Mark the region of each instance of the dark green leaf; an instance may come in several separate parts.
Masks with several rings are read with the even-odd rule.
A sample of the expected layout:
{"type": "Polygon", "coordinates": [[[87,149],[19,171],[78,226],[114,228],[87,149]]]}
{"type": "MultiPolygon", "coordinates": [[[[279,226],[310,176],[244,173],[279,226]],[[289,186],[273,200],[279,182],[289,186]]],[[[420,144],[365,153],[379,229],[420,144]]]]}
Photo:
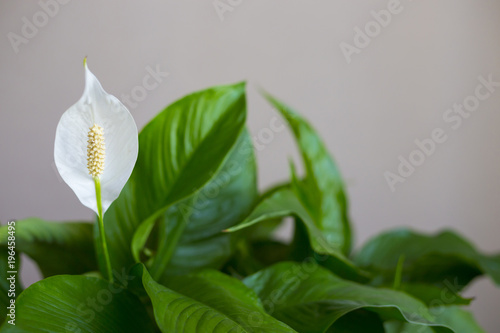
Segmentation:
{"type": "Polygon", "coordinates": [[[251,243],[250,247],[251,251],[251,255],[266,267],[281,261],[287,260],[290,254],[290,247],[287,245],[278,241],[266,240],[256,241],[251,243]]]}
{"type": "Polygon", "coordinates": [[[452,332],[447,328],[434,324],[434,319],[424,304],[408,295],[394,290],[375,288],[340,279],[329,271],[311,262],[297,263],[283,262],[263,270],[245,279],[244,283],[255,291],[261,299],[268,313],[300,332],[311,333],[325,332],[331,325],[344,315],[359,309],[365,309],[378,313],[383,319],[391,319],[402,320],[420,325],[431,326],[438,332],[452,332]]]}
{"type": "MultiPolygon", "coordinates": [[[[140,224],[150,220],[163,220],[166,211],[174,205],[191,196],[212,180],[241,136],[244,126],[246,116],[245,83],[215,87],[189,95],[170,105],[149,123],[139,134],[139,154],[135,168],[128,182],[118,198],[110,207],[104,216],[106,233],[113,267],[119,270],[135,262],[130,248],[133,235],[140,224]]],[[[176,240],[184,233],[181,225],[176,240]]],[[[174,244],[170,250],[170,255],[175,248],[174,244]]],[[[211,243],[207,242],[206,247],[210,247],[211,243]]]]}
{"type": "Polygon", "coordinates": [[[15,306],[11,305],[12,301],[10,300],[15,300],[16,296],[22,292],[23,288],[20,282],[19,274],[20,272],[20,256],[16,253],[14,256],[14,261],[9,260],[9,249],[5,246],[0,246],[0,272],[2,272],[0,283],[0,324],[6,319],[7,313],[12,312],[8,308],[13,308],[12,311],[15,312],[15,306]],[[15,273],[8,273],[10,272],[17,272],[15,273]]]}
{"type": "Polygon", "coordinates": [[[485,332],[476,321],[471,313],[457,306],[445,306],[431,309],[431,313],[436,317],[436,321],[452,328],[457,333],[485,333],[485,332]]]}
{"type": "Polygon", "coordinates": [[[298,182],[294,181],[296,189],[299,193],[302,202],[311,216],[314,223],[331,245],[347,254],[351,245],[351,230],[348,215],[348,206],[343,183],[339,170],[318,134],[306,120],[287,106],[266,93],[265,98],[284,116],[293,132],[302,155],[306,174],[305,181],[298,182]]]}
{"type": "Polygon", "coordinates": [[[412,296],[421,300],[430,307],[440,306],[444,304],[449,305],[469,305],[473,299],[467,299],[462,297],[458,292],[447,287],[438,287],[433,285],[418,283],[406,283],[401,286],[401,290],[412,296]]]}
{"type": "MultiPolygon", "coordinates": [[[[45,277],[61,274],[80,274],[98,269],[95,257],[91,223],[80,222],[76,223],[66,222],[68,223],[50,222],[35,218],[16,221],[16,251],[24,253],[33,259],[38,265],[41,271],[45,277]]],[[[0,245],[4,246],[7,242],[7,226],[0,227],[0,245]]]]}
{"type": "Polygon", "coordinates": [[[275,333],[284,332],[295,332],[293,329],[266,314],[259,300],[253,291],[249,289],[238,280],[217,271],[208,270],[194,275],[172,278],[169,282],[170,289],[155,282],[151,277],[143,265],[139,264],[133,268],[133,272],[142,278],[143,285],[152,302],[157,323],[161,330],[166,333],[175,332],[205,333],[210,332],[216,333],[237,332],[271,332],[275,333]]]}
{"type": "MultiPolygon", "coordinates": [[[[241,279],[258,271],[265,267],[265,265],[260,259],[262,258],[259,257],[260,253],[256,254],[253,250],[253,248],[249,242],[245,241],[241,241],[236,244],[235,249],[231,257],[222,268],[221,271],[231,276],[241,279]]],[[[269,251],[263,254],[269,256],[269,251]]]]}
{"type": "Polygon", "coordinates": [[[139,332],[143,333],[154,332],[154,328],[144,307],[137,297],[127,291],[98,278],[81,276],[59,275],[42,280],[30,286],[19,296],[16,302],[16,315],[15,326],[11,325],[6,321],[0,329],[0,333],[15,332],[44,332],[48,333],[61,332],[99,333],[120,332],[139,332]]]}
{"type": "Polygon", "coordinates": [[[227,230],[229,232],[234,232],[251,226],[264,221],[291,216],[295,216],[303,222],[308,233],[309,241],[313,250],[322,255],[329,255],[335,258],[337,267],[338,273],[350,278],[355,278],[362,274],[342,253],[339,249],[330,244],[323,233],[314,222],[308,212],[297,197],[295,193],[288,187],[281,187],[263,197],[247,218],[238,225],[227,230]]]}
{"type": "Polygon", "coordinates": [[[460,290],[475,277],[483,273],[489,275],[495,283],[500,284],[500,256],[486,256],[480,253],[468,242],[451,231],[445,231],[435,235],[428,235],[417,233],[406,229],[402,229],[382,234],[369,241],[355,257],[355,261],[361,266],[378,274],[378,283],[389,283],[393,278],[399,255],[405,255],[403,274],[403,281],[417,283],[430,283],[440,287],[448,287],[453,293],[460,290]]]}

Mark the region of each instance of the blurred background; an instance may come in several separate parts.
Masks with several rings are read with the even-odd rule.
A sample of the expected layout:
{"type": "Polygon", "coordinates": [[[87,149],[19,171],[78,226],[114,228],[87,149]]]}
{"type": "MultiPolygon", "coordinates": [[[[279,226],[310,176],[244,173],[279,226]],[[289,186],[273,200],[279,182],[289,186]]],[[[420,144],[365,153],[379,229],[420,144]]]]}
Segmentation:
{"type": "MultiPolygon", "coordinates": [[[[91,220],[92,212],[81,205],[71,190],[58,176],[53,160],[53,146],[56,126],[62,113],[81,97],[84,83],[83,58],[88,55],[88,64],[106,91],[118,97],[130,110],[140,129],[165,106],[186,94],[209,86],[248,80],[249,125],[257,146],[260,189],[289,177],[288,157],[299,158],[288,130],[269,132],[273,125],[282,123],[277,114],[258,94],[256,88],[263,87],[305,115],[321,134],[340,167],[347,182],[357,246],[383,230],[403,225],[430,232],[453,227],[487,253],[500,252],[500,130],[500,86],[495,83],[484,85],[484,81],[500,82],[500,2],[493,0],[377,0],[358,2],[341,0],[309,1],[283,0],[128,1],[120,0],[97,1],[45,0],[31,2],[8,0],[0,3],[0,222],[36,216],[49,220],[91,220]],[[437,128],[447,140],[435,144],[435,149],[419,161],[417,140],[426,141],[437,128]],[[413,172],[402,177],[398,172],[401,159],[418,161],[413,172]],[[473,97],[482,83],[481,100],[473,97]],[[454,112],[464,103],[466,111],[454,112]]],[[[466,291],[466,296],[475,297],[472,308],[478,320],[488,332],[498,332],[500,293],[488,278],[480,278],[466,291]]],[[[32,264],[25,260],[23,278],[27,285],[40,277],[32,264]]],[[[291,230],[285,227],[281,231],[284,235],[291,230]]]]}

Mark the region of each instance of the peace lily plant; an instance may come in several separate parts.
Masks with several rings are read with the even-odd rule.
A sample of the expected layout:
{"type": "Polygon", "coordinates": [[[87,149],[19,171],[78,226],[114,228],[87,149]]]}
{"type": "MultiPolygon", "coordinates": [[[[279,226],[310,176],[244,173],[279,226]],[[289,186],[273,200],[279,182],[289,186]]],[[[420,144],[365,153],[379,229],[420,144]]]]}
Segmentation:
{"type": "MultiPolygon", "coordinates": [[[[246,126],[246,89],[244,83],[214,87],[191,94],[169,105],[137,134],[136,125],[128,110],[114,97],[106,93],[85,63],[85,89],[82,98],[64,113],[57,127],[54,156],[60,174],[82,203],[97,213],[97,222],[52,222],[34,218],[15,221],[16,265],[22,252],[37,263],[44,278],[25,289],[17,280],[14,288],[4,277],[0,282],[0,332],[272,332],[412,333],[441,332],[480,333],[484,331],[466,308],[472,300],[462,296],[463,289],[478,276],[486,275],[500,285],[500,255],[486,255],[451,230],[429,235],[406,229],[384,232],[353,252],[347,193],[338,168],[315,129],[299,114],[267,93],[262,94],[288,123],[300,151],[304,174],[298,174],[292,162],[288,179],[262,193],[257,190],[256,163],[252,141],[246,126]],[[292,239],[286,242],[275,239],[275,230],[286,217],[292,217],[295,225],[292,239]]],[[[9,251],[12,228],[0,227],[0,264],[2,273],[8,271],[9,251]]]]}
{"type": "Polygon", "coordinates": [[[56,166],[62,178],[75,193],[82,204],[96,212],[98,219],[100,242],[106,265],[106,277],[113,282],[113,278],[105,236],[103,218],[104,214],[111,204],[118,196],[129,178],[137,159],[138,149],[138,136],[136,124],[127,108],[115,97],[105,92],[97,79],[89,69],[85,58],[84,62],[85,72],[85,90],[79,101],[68,109],[62,116],[57,127],[54,154],[56,166]]]}

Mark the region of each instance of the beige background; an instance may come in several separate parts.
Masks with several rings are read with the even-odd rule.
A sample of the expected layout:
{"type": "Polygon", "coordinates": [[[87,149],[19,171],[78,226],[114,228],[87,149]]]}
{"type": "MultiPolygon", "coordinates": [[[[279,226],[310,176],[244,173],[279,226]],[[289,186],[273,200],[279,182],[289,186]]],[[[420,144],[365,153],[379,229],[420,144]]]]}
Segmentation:
{"type": "MultiPolygon", "coordinates": [[[[56,125],[62,113],[79,98],[83,90],[82,58],[87,55],[90,67],[108,91],[123,100],[122,94],[138,93],[149,68],[170,72],[168,76],[131,110],[140,128],[163,107],[185,94],[211,85],[234,82],[244,79],[249,81],[249,125],[254,135],[265,132],[275,114],[256,92],[255,86],[264,87],[306,115],[320,132],[336,158],[347,181],[358,244],[381,230],[402,225],[429,231],[452,227],[466,235],[484,251],[500,251],[500,184],[499,123],[500,89],[488,99],[455,131],[441,119],[445,111],[474,92],[478,76],[491,74],[500,82],[500,2],[493,0],[401,0],[401,12],[347,64],[339,46],[343,42],[353,44],[354,27],[361,27],[373,20],[370,11],[387,8],[390,0],[357,2],[342,0],[315,1],[221,0],[234,5],[220,19],[211,1],[68,1],[44,22],[38,1],[4,1],[0,6],[0,221],[35,216],[56,220],[90,219],[92,215],[58,177],[53,165],[53,144],[56,125]],[[385,171],[396,172],[399,154],[408,157],[415,148],[414,140],[428,138],[434,128],[443,128],[449,137],[407,180],[391,192],[383,176],[385,171]],[[9,32],[22,36],[23,18],[33,23],[33,15],[42,26],[21,44],[17,54],[9,41],[9,32]]],[[[262,188],[288,177],[288,156],[298,157],[291,137],[284,131],[279,133],[258,152],[260,184],[262,188]]],[[[466,294],[477,298],[472,308],[488,332],[498,332],[500,291],[486,278],[478,280],[466,294]]],[[[33,267],[26,263],[24,279],[28,284],[38,279],[33,267]]]]}

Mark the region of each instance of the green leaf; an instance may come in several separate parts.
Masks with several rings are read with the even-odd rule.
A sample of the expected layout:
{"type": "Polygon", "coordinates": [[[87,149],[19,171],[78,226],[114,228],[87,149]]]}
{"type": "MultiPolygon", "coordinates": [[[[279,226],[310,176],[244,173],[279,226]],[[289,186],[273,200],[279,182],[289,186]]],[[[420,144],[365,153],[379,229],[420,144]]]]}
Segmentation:
{"type": "Polygon", "coordinates": [[[453,292],[459,291],[474,278],[483,273],[489,275],[496,284],[500,284],[500,256],[486,256],[480,253],[468,242],[451,231],[445,231],[435,235],[427,235],[418,233],[405,229],[401,229],[382,234],[369,241],[355,257],[355,262],[361,266],[378,274],[378,283],[383,284],[388,283],[393,277],[399,256],[404,254],[405,258],[403,273],[403,282],[434,284],[439,287],[447,287],[453,292]]]}
{"type": "Polygon", "coordinates": [[[218,269],[228,260],[234,247],[235,236],[220,232],[242,220],[250,211],[257,198],[256,177],[256,168],[253,148],[250,137],[245,129],[238,142],[229,155],[221,168],[210,182],[193,195],[170,209],[160,224],[159,246],[155,261],[151,268],[151,274],[156,277],[161,275],[152,273],[162,273],[162,277],[166,278],[170,275],[181,275],[207,268],[218,269]]]}
{"type": "MultiPolygon", "coordinates": [[[[257,205],[253,209],[251,213],[240,223],[226,230],[228,232],[233,232],[250,227],[258,223],[283,218],[289,216],[296,216],[302,219],[306,225],[311,225],[313,230],[317,231],[318,235],[322,236],[314,224],[311,217],[291,189],[287,186],[276,189],[263,195],[257,205]]],[[[322,250],[324,246],[329,247],[329,243],[318,243],[317,247],[322,250]]]]}
{"type": "MultiPolygon", "coordinates": [[[[432,314],[436,317],[436,321],[452,328],[457,333],[486,333],[475,320],[471,313],[457,306],[445,306],[431,309],[432,314]]],[[[386,333],[433,333],[432,329],[411,324],[399,322],[385,322],[386,333]]]]}
{"type": "MultiPolygon", "coordinates": [[[[83,222],[74,223],[70,222],[61,223],[57,222],[50,222],[36,218],[28,218],[28,219],[16,221],[16,251],[24,253],[33,259],[38,265],[41,271],[45,277],[61,274],[80,274],[98,269],[95,257],[92,233],[92,224],[83,222]]],[[[4,247],[7,243],[8,230],[6,225],[0,228],[0,245],[4,247]]]]}
{"type": "Polygon", "coordinates": [[[421,300],[430,307],[435,307],[443,304],[450,305],[468,305],[471,303],[472,299],[463,298],[457,291],[446,287],[438,287],[433,285],[418,283],[404,283],[400,289],[410,295],[421,300]]]}
{"type": "Polygon", "coordinates": [[[255,241],[250,244],[250,252],[253,258],[257,260],[265,267],[272,265],[281,261],[288,260],[290,253],[290,246],[278,241],[272,240],[263,240],[259,241],[255,241]]]}
{"type": "Polygon", "coordinates": [[[243,282],[257,293],[269,314],[286,323],[299,332],[325,332],[335,322],[343,316],[353,311],[361,309],[369,310],[378,314],[383,318],[400,320],[426,326],[433,326],[437,332],[452,332],[448,328],[435,324],[434,319],[424,304],[408,295],[394,290],[375,288],[340,279],[329,271],[311,262],[297,263],[283,262],[265,269],[247,278],[243,282]]]}
{"type": "Polygon", "coordinates": [[[116,269],[126,268],[135,262],[130,248],[133,235],[140,224],[148,220],[162,220],[166,211],[174,205],[191,196],[202,188],[212,179],[227,159],[228,155],[242,134],[246,116],[245,83],[215,87],[189,95],[172,104],[160,113],[139,134],[139,155],[134,171],[119,197],[110,207],[104,217],[104,221],[112,265],[116,269]]]}
{"type": "Polygon", "coordinates": [[[229,232],[234,232],[254,225],[258,223],[288,216],[296,216],[305,226],[308,234],[308,238],[312,248],[316,252],[322,255],[330,255],[335,258],[338,272],[347,278],[353,278],[357,279],[362,274],[342,253],[339,249],[329,243],[321,229],[320,231],[310,215],[296,195],[289,187],[281,187],[271,192],[268,192],[260,201],[246,219],[237,225],[227,230],[229,232]]]}
{"type": "Polygon", "coordinates": [[[386,333],[384,328],[384,324],[380,317],[375,313],[371,311],[360,309],[351,312],[343,316],[333,323],[333,325],[328,329],[327,333],[361,333],[359,332],[368,333],[386,333]]]}
{"type": "Polygon", "coordinates": [[[17,332],[77,332],[86,333],[131,332],[154,332],[154,328],[143,305],[136,296],[125,290],[98,278],[81,276],[65,275],[58,275],[35,283],[25,290],[18,298],[16,302],[16,314],[15,327],[6,321],[0,329],[0,333],[17,332]]]}
{"type": "Polygon", "coordinates": [[[431,313],[435,316],[437,321],[452,328],[457,333],[485,333],[485,332],[476,321],[471,313],[457,306],[445,306],[431,309],[431,313]]]}
{"type": "Polygon", "coordinates": [[[293,132],[302,155],[306,174],[305,181],[301,182],[294,181],[296,189],[300,192],[300,198],[318,228],[329,242],[346,254],[350,251],[351,244],[351,231],[348,213],[348,205],[343,182],[337,166],[330,155],[325,145],[315,130],[304,118],[284,104],[269,95],[265,94],[267,99],[285,118],[293,132]]]}
{"type": "Polygon", "coordinates": [[[255,294],[238,280],[217,271],[208,270],[197,274],[174,278],[169,281],[169,288],[159,284],[154,281],[141,263],[133,267],[133,272],[142,278],[143,285],[152,302],[156,321],[162,332],[219,333],[234,332],[295,332],[293,329],[266,314],[259,300],[255,294]]]}
{"type": "MultiPolygon", "coordinates": [[[[266,266],[260,255],[263,254],[266,258],[273,257],[272,259],[276,259],[275,253],[271,254],[268,252],[261,253],[254,251],[253,245],[246,241],[238,241],[231,257],[221,269],[222,272],[239,279],[252,274],[260,270],[266,266]]],[[[281,248],[276,244],[267,244],[270,246],[265,246],[266,250],[276,250],[276,254],[279,256],[285,254],[283,247],[286,247],[283,243],[281,248]]]]}

